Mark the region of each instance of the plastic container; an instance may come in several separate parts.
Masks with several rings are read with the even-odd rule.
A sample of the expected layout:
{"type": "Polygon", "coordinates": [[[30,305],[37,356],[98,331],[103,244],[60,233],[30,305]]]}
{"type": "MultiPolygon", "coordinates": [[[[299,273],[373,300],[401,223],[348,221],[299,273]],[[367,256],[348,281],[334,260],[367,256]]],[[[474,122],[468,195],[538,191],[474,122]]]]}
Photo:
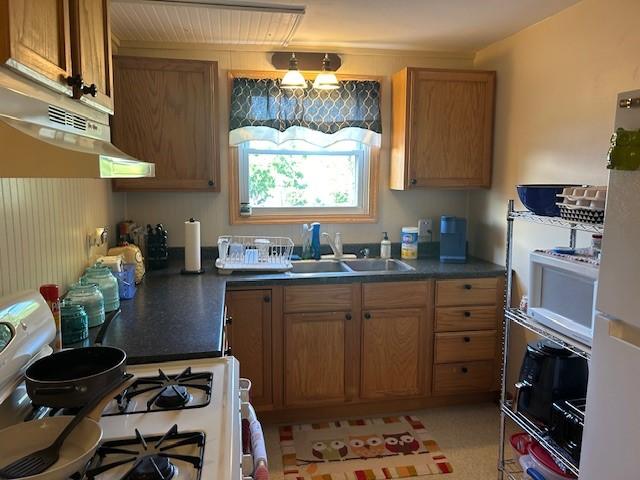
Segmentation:
{"type": "Polygon", "coordinates": [[[534,465],[534,468],[544,476],[545,480],[558,480],[575,479],[576,477],[572,474],[563,472],[559,466],[555,462],[549,453],[538,443],[534,442],[528,448],[530,457],[534,465]]]}
{"type": "Polygon", "coordinates": [[[65,346],[85,340],[88,336],[88,316],[83,306],[65,300],[61,306],[61,314],[62,334],[63,346],[65,346]]]}
{"type": "Polygon", "coordinates": [[[97,284],[85,284],[78,283],[72,284],[65,300],[69,302],[82,305],[84,308],[88,317],[88,327],[91,328],[103,324],[105,320],[104,299],[102,294],[97,284]]]}
{"type": "Polygon", "coordinates": [[[114,273],[114,275],[118,281],[118,288],[119,298],[122,300],[134,298],[136,292],[135,275],[135,270],[136,266],[133,264],[124,264],[121,272],[114,273]]]}
{"type": "Polygon", "coordinates": [[[117,278],[113,275],[110,268],[99,264],[96,264],[95,266],[87,268],[84,275],[81,280],[81,283],[93,283],[97,284],[103,296],[105,313],[117,310],[120,306],[119,295],[119,290],[117,278]]]}
{"type": "Polygon", "coordinates": [[[387,259],[391,258],[391,242],[388,237],[388,233],[387,232],[383,232],[383,240],[381,241],[380,252],[380,257],[383,259],[387,259]]]}
{"type": "Polygon", "coordinates": [[[418,253],[418,227],[402,227],[401,232],[402,243],[401,250],[401,259],[417,259],[418,253]]]}
{"type": "Polygon", "coordinates": [[[522,432],[511,435],[509,441],[515,456],[518,460],[522,456],[528,454],[528,449],[533,441],[530,435],[526,433],[522,432]]]}

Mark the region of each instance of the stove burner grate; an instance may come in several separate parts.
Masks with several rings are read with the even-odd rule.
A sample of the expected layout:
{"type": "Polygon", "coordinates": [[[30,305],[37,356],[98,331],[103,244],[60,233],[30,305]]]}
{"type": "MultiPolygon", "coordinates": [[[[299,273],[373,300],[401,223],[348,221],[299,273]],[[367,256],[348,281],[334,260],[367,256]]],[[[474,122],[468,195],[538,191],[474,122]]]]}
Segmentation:
{"type": "Polygon", "coordinates": [[[117,398],[119,412],[125,413],[131,399],[139,395],[151,392],[155,393],[147,402],[147,411],[151,411],[154,406],[160,409],[166,410],[171,409],[179,409],[185,407],[193,398],[188,389],[194,389],[201,390],[210,396],[211,390],[210,382],[211,376],[210,372],[192,373],[191,367],[187,367],[184,371],[177,375],[167,375],[159,368],[159,375],[155,377],[143,378],[138,379],[134,385],[117,398]],[[202,383],[202,380],[206,380],[206,384],[202,383]]]}
{"type": "Polygon", "coordinates": [[[178,433],[178,426],[174,424],[162,437],[144,437],[136,428],[135,433],[135,439],[130,439],[107,441],[99,448],[85,475],[88,479],[93,480],[99,475],[118,467],[125,465],[131,465],[128,471],[122,476],[122,480],[170,480],[177,472],[177,468],[172,461],[187,462],[200,472],[202,465],[203,445],[204,447],[204,433],[178,433]],[[195,444],[199,449],[199,456],[171,453],[175,448],[195,444]],[[117,459],[112,457],[118,455],[117,459]]]}

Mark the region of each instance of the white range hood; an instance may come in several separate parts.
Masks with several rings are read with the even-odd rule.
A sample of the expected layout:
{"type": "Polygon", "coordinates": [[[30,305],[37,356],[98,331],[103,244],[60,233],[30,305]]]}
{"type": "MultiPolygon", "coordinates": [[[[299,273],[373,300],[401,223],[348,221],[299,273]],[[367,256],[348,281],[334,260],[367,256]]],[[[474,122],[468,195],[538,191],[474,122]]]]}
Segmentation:
{"type": "Polygon", "coordinates": [[[118,149],[110,143],[110,128],[107,122],[102,122],[83,116],[59,106],[5,87],[0,88],[0,177],[134,178],[155,176],[155,165],[135,159],[118,149]]]}

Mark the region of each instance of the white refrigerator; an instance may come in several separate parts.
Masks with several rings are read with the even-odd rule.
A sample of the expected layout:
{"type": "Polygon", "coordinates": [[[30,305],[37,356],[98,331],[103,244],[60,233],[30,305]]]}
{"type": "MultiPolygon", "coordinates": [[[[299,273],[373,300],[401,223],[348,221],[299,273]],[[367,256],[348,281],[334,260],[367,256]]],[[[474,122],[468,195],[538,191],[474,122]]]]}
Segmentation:
{"type": "MultiPolygon", "coordinates": [[[[597,302],[598,314],[595,321],[580,469],[580,480],[627,480],[640,479],[640,171],[610,170],[597,302]]],[[[631,130],[640,130],[640,90],[620,93],[616,107],[616,126],[631,130]]]]}

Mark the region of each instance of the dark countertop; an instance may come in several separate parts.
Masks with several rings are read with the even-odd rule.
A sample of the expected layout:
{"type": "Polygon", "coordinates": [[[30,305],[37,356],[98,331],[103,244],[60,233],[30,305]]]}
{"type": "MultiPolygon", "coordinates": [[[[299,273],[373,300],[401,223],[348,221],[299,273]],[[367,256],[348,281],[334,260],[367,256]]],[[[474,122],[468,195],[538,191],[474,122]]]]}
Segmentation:
{"type": "Polygon", "coordinates": [[[206,272],[201,275],[180,275],[181,261],[172,262],[169,269],[148,272],[138,290],[134,299],[121,301],[121,314],[116,316],[103,328],[93,328],[85,344],[91,343],[100,335],[103,345],[115,346],[126,350],[129,364],[149,363],[194,358],[222,356],[225,289],[227,285],[233,288],[279,284],[307,284],[402,281],[434,278],[492,277],[504,274],[504,267],[470,257],[466,264],[441,264],[438,259],[423,259],[405,262],[413,266],[416,271],[294,274],[287,273],[269,274],[243,274],[219,275],[210,261],[204,261],[206,272]]]}

